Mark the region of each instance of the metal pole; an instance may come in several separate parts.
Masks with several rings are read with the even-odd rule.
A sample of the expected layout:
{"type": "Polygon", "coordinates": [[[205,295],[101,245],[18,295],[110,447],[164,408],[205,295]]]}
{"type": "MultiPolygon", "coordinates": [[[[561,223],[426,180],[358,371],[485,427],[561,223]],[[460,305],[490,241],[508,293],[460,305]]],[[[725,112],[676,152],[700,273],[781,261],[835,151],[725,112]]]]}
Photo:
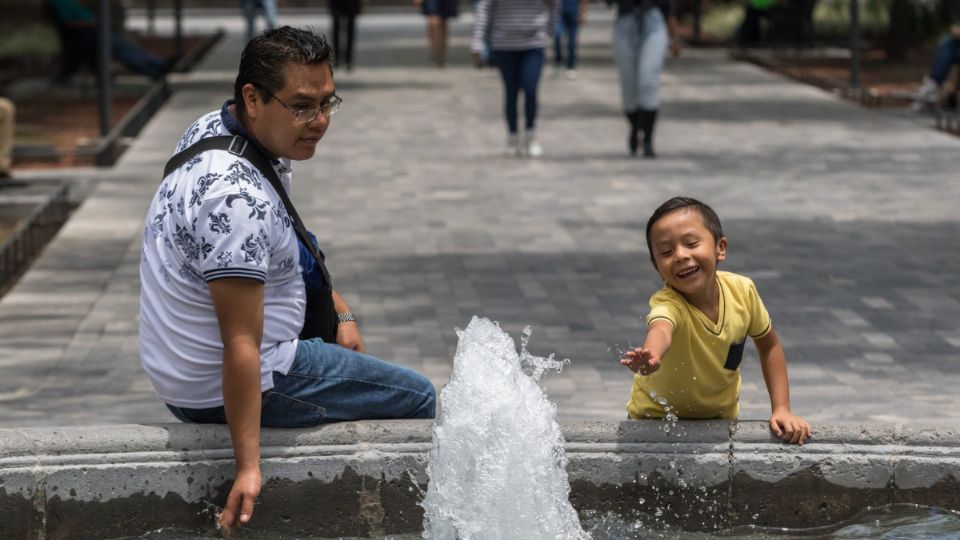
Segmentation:
{"type": "Polygon", "coordinates": [[[146,0],[147,20],[147,34],[151,36],[155,34],[155,20],[156,4],[155,0],[146,0]]]}
{"type": "Polygon", "coordinates": [[[693,42],[699,44],[701,41],[701,22],[702,4],[703,0],[694,0],[693,5],[693,42]]]}
{"type": "Polygon", "coordinates": [[[98,46],[99,50],[98,61],[99,113],[101,135],[105,137],[110,130],[111,126],[112,84],[110,69],[112,64],[110,18],[110,0],[100,0],[98,26],[98,46]]]}
{"type": "Polygon", "coordinates": [[[183,53],[183,41],[182,18],[182,0],[175,0],[175,57],[178,61],[182,57],[183,53]]]}
{"type": "Polygon", "coordinates": [[[851,55],[850,74],[850,84],[855,89],[860,87],[861,49],[860,39],[859,0],[850,0],[851,34],[850,51],[851,55]]]}

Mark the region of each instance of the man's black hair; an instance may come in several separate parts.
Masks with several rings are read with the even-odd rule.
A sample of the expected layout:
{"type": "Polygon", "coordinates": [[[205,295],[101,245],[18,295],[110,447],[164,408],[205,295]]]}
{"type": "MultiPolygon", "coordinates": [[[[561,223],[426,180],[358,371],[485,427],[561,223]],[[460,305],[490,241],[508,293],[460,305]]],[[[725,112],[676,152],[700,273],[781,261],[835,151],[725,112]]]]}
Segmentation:
{"type": "Polygon", "coordinates": [[[654,212],[649,219],[646,226],[646,240],[651,261],[656,268],[656,263],[651,242],[651,231],[654,224],[659,220],[668,214],[683,209],[690,209],[696,211],[700,216],[705,226],[714,237],[714,242],[718,242],[724,235],[719,217],[711,207],[693,198],[679,196],[670,199],[659,206],[654,212]]]}
{"type": "MultiPolygon", "coordinates": [[[[263,32],[249,41],[241,54],[240,65],[234,87],[234,98],[236,102],[237,111],[242,115],[245,108],[241,89],[248,83],[268,92],[273,93],[277,92],[285,85],[283,67],[290,63],[305,65],[313,65],[331,61],[332,50],[325,37],[309,28],[301,29],[285,26],[281,26],[263,32]]],[[[266,103],[271,97],[263,92],[258,92],[266,103]]]]}

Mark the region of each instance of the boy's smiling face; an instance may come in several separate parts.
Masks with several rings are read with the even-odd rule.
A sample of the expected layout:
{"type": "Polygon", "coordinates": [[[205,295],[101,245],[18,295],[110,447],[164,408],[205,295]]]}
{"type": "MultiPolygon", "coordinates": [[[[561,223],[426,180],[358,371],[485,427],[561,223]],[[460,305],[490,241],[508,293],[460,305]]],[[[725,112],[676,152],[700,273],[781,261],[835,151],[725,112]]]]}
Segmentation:
{"type": "Polygon", "coordinates": [[[691,300],[710,292],[715,283],[717,263],[725,259],[727,241],[724,236],[717,240],[706,226],[699,212],[690,208],[683,208],[664,215],[654,223],[650,230],[650,241],[656,269],[666,283],[691,300]]]}

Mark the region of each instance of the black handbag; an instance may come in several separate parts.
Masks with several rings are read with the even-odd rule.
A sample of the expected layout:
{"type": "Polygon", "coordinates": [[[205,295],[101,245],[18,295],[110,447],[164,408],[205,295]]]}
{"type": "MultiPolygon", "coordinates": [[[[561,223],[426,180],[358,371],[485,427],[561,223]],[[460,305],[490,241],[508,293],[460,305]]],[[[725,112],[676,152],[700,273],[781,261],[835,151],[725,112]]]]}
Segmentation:
{"type": "Polygon", "coordinates": [[[169,159],[164,170],[164,178],[192,158],[206,151],[215,149],[224,150],[247,160],[257,168],[268,180],[281,200],[291,219],[301,247],[301,252],[306,251],[313,259],[313,269],[304,266],[304,275],[306,306],[303,326],[298,337],[303,340],[319,338],[328,343],[336,343],[338,320],[332,295],[332,279],[325,265],[325,257],[311,237],[284,189],[274,168],[255,144],[251,144],[246,138],[239,136],[216,136],[202,139],[169,159]],[[315,284],[318,279],[306,279],[310,271],[322,277],[322,286],[315,284]]]}

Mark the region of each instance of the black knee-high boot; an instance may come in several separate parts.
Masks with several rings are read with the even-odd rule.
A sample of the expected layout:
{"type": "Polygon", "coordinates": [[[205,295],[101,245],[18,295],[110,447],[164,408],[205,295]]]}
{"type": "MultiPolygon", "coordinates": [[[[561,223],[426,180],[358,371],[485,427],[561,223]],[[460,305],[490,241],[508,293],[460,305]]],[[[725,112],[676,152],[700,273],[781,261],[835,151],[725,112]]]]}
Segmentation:
{"type": "Polygon", "coordinates": [[[652,158],[656,156],[653,145],[653,137],[658,109],[650,110],[638,109],[637,113],[638,119],[638,123],[643,132],[643,154],[645,158],[652,158]]]}
{"type": "Polygon", "coordinates": [[[630,129],[628,135],[628,145],[630,156],[636,156],[639,143],[639,131],[642,129],[640,121],[639,110],[628,112],[624,113],[630,125],[630,129]]]}

